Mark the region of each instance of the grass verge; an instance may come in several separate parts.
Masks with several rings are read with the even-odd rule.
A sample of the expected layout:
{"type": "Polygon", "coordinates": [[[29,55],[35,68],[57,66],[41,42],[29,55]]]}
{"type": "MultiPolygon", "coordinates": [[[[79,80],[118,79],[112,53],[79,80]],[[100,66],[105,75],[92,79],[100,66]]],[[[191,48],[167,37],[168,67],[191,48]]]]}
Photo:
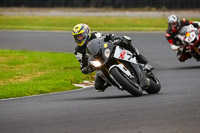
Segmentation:
{"type": "MultiPolygon", "coordinates": [[[[79,23],[84,23],[88,24],[91,28],[92,31],[162,31],[166,30],[167,25],[166,18],[145,18],[115,17],[72,17],[44,16],[0,16],[0,29],[13,30],[44,30],[65,31],[71,31],[74,26],[79,23]]],[[[193,20],[200,21],[200,18],[190,18],[188,19],[193,20]]]]}
{"type": "MultiPolygon", "coordinates": [[[[71,31],[74,26],[79,23],[84,23],[88,24],[91,28],[92,31],[162,31],[166,30],[167,25],[166,18],[141,18],[121,17],[70,17],[62,17],[50,16],[52,17],[46,16],[0,16],[0,29],[13,30],[43,30],[64,31],[71,31]]],[[[200,21],[200,18],[190,18],[188,19],[193,20],[200,21]]]]}
{"type": "MultiPolygon", "coordinates": [[[[162,31],[166,30],[167,25],[166,20],[166,18],[142,18],[112,17],[62,17],[58,17],[52,16],[54,17],[44,16],[0,16],[0,29],[21,30],[48,30],[67,31],[71,31],[74,26],[75,25],[79,23],[84,23],[88,24],[91,28],[92,31],[162,31]]],[[[190,18],[190,20],[193,20],[200,21],[200,18],[190,18]]]]}
{"type": "Polygon", "coordinates": [[[92,75],[85,75],[81,73],[78,61],[75,58],[74,54],[70,53],[65,53],[43,52],[36,52],[24,50],[25,51],[9,50],[0,50],[0,99],[15,97],[27,96],[61,91],[72,90],[78,88],[73,85],[73,83],[79,83],[86,79],[87,80],[93,80],[92,75]]]}

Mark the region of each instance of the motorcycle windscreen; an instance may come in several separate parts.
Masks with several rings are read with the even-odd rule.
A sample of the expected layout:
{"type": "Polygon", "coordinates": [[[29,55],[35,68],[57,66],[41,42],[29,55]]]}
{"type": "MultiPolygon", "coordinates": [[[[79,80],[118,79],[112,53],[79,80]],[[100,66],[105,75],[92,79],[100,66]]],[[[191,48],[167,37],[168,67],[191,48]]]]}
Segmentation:
{"type": "Polygon", "coordinates": [[[99,38],[98,38],[91,40],[87,45],[87,49],[89,53],[93,56],[97,55],[99,52],[101,48],[101,44],[103,43],[103,40],[99,38]]]}

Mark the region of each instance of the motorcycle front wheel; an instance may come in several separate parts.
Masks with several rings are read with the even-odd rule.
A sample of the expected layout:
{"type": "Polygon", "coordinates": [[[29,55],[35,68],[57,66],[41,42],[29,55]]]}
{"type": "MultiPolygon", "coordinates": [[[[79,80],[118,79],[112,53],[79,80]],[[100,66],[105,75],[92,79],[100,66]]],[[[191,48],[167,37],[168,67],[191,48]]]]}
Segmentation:
{"type": "Polygon", "coordinates": [[[127,91],[134,96],[142,96],[143,93],[139,86],[135,85],[133,81],[127,76],[117,67],[113,67],[110,71],[111,74],[114,78],[123,88],[123,89],[127,91]]]}

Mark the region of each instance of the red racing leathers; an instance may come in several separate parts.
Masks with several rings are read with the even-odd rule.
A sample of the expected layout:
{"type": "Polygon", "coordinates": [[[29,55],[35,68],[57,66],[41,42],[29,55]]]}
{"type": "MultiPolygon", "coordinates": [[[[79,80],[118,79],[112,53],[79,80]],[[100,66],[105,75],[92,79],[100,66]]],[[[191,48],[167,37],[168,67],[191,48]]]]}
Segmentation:
{"type": "Polygon", "coordinates": [[[187,49],[184,49],[180,50],[179,47],[181,47],[183,45],[181,39],[180,41],[177,37],[176,39],[176,35],[180,34],[179,33],[179,30],[184,26],[190,25],[191,23],[194,27],[198,28],[199,26],[198,24],[183,18],[184,19],[180,20],[180,27],[179,25],[178,29],[174,29],[169,26],[168,27],[168,28],[165,35],[166,37],[166,38],[170,44],[172,49],[173,50],[177,51],[177,56],[180,62],[183,62],[189,58],[191,58],[190,54],[185,50],[187,49]]]}

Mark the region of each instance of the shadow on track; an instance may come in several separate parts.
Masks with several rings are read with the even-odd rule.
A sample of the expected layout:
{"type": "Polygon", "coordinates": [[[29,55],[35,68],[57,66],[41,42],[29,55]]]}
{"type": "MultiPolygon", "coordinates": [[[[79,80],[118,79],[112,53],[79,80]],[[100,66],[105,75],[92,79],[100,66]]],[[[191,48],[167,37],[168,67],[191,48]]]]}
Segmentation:
{"type": "Polygon", "coordinates": [[[107,96],[95,97],[91,97],[77,98],[70,98],[66,100],[71,100],[73,101],[76,100],[74,101],[79,100],[96,100],[109,99],[113,99],[126,98],[136,98],[138,97],[134,97],[130,95],[123,95],[119,96],[107,96]]]}
{"type": "Polygon", "coordinates": [[[162,94],[163,93],[159,93],[157,94],[144,94],[140,97],[135,97],[131,95],[121,95],[115,96],[117,95],[113,96],[99,96],[101,97],[97,96],[95,97],[91,97],[77,98],[67,98],[67,100],[72,101],[87,100],[101,100],[114,99],[118,99],[133,98],[138,98],[136,99],[148,96],[150,96],[162,94]]]}

